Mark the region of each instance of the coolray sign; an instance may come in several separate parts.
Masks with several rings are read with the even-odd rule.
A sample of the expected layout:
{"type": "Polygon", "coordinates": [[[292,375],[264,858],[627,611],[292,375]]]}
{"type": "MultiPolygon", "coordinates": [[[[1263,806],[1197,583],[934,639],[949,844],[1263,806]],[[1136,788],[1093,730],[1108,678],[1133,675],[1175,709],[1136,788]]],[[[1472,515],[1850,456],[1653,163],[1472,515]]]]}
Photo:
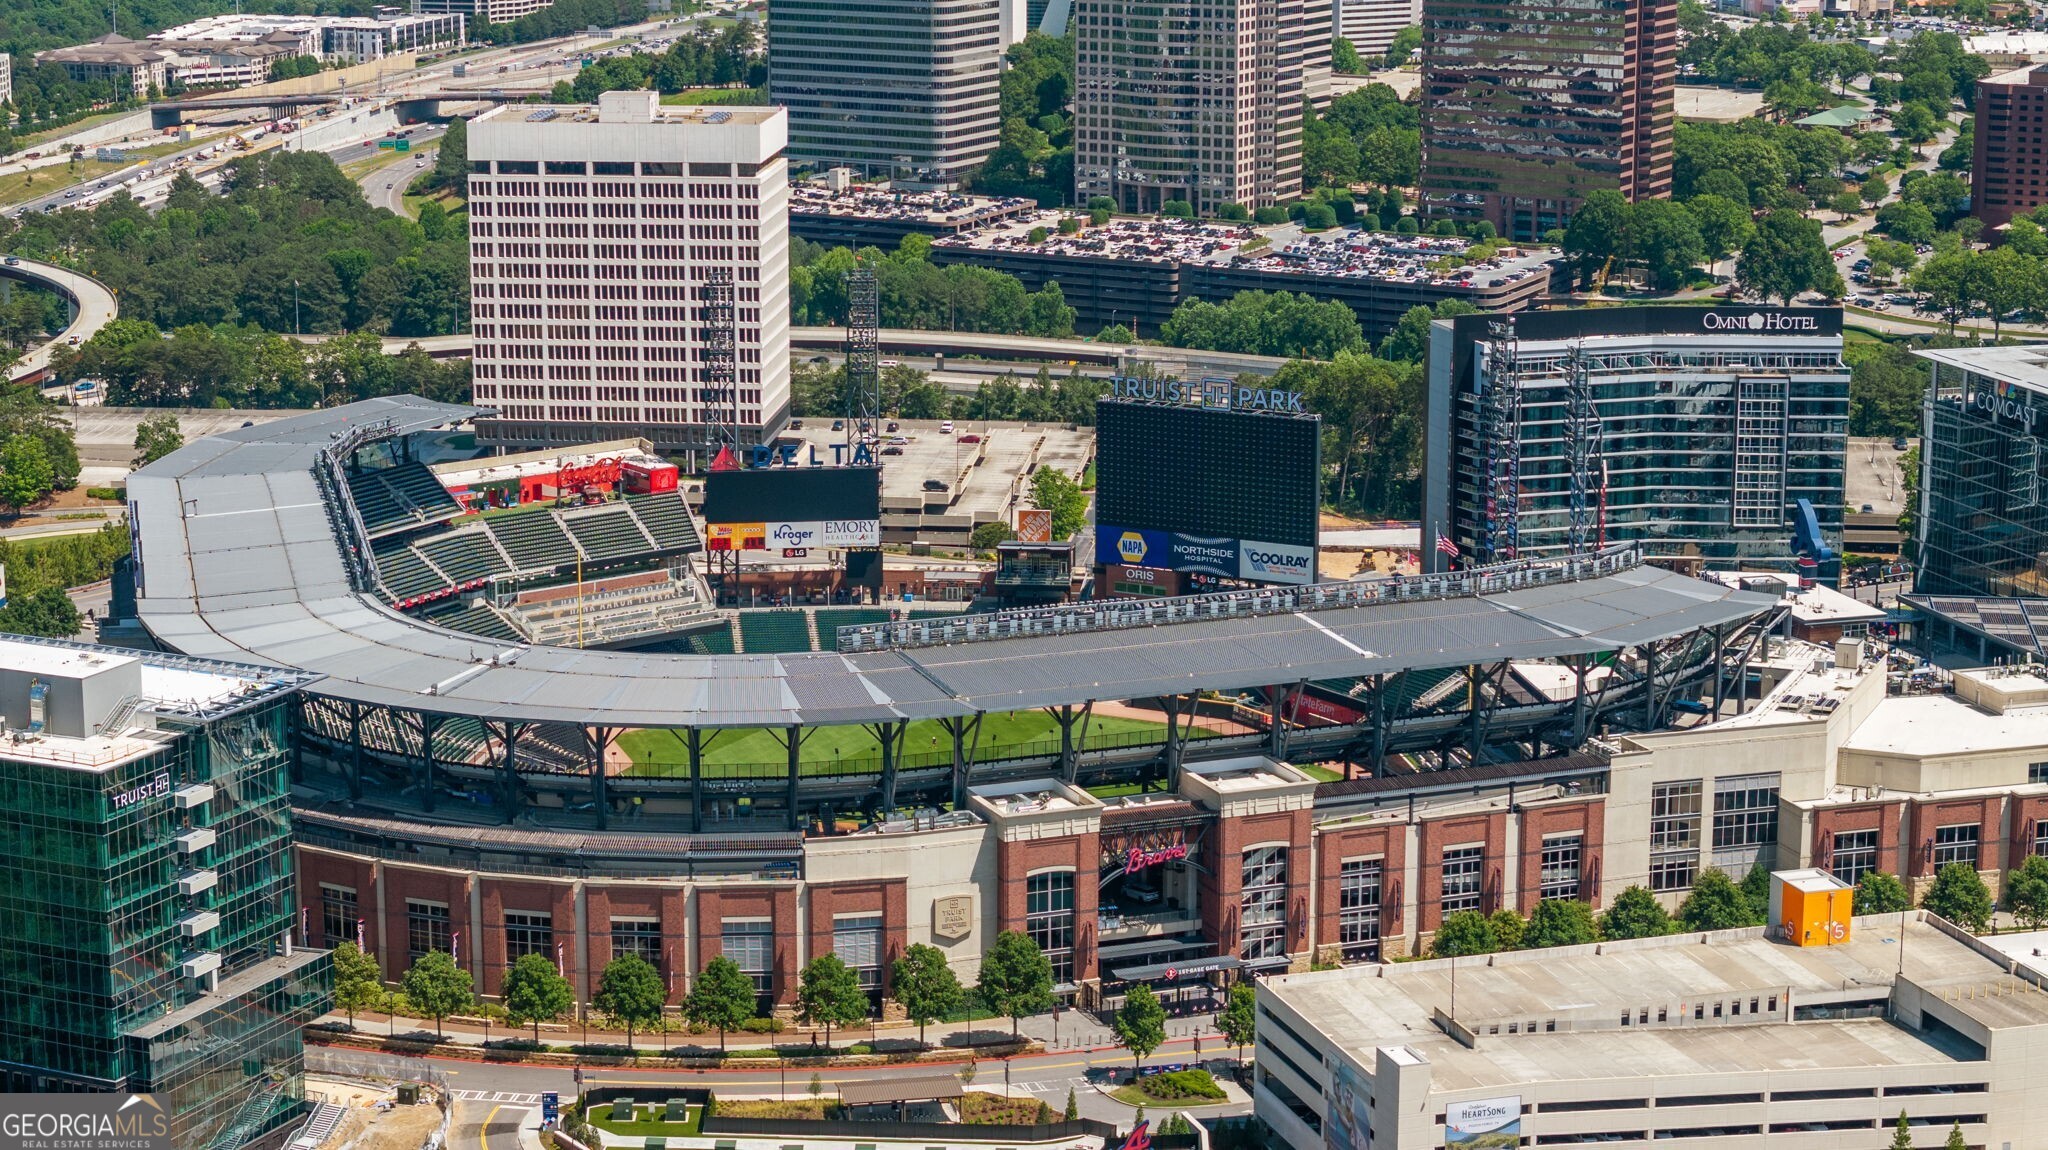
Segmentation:
{"type": "Polygon", "coordinates": [[[1519,1123],[1522,1111],[1522,1100],[1518,1095],[1449,1104],[1445,1109],[1445,1150],[1499,1150],[1520,1145],[1519,1123]]]}
{"type": "Polygon", "coordinates": [[[164,1106],[147,1093],[62,1094],[0,1093],[0,1148],[7,1150],[173,1150],[169,1116],[164,1106]]]}
{"type": "Polygon", "coordinates": [[[1238,577],[1250,580],[1275,583],[1306,584],[1313,582],[1314,548],[1300,547],[1248,540],[1240,542],[1238,577]]]}
{"type": "Polygon", "coordinates": [[[1231,538],[1199,537],[1174,533],[1169,536],[1168,556],[1170,569],[1185,572],[1196,572],[1227,577],[1236,577],[1239,567],[1239,541],[1231,538]]]}
{"type": "Polygon", "coordinates": [[[1990,387],[1976,386],[1969,393],[1970,406],[1999,420],[2017,424],[2029,435],[2035,435],[2038,413],[2029,401],[2031,394],[2007,381],[1991,381],[1990,387]]]}
{"type": "Polygon", "coordinates": [[[1781,334],[1800,333],[1820,334],[1822,330],[1819,315],[1792,311],[1750,312],[1733,314],[1710,310],[1701,317],[1704,330],[1781,334]]]}
{"type": "Polygon", "coordinates": [[[1240,386],[1227,379],[1207,378],[1200,380],[1160,379],[1116,376],[1111,379],[1111,397],[1118,399],[1173,405],[1193,405],[1237,411],[1251,411],[1306,414],[1302,393],[1240,386]]]}

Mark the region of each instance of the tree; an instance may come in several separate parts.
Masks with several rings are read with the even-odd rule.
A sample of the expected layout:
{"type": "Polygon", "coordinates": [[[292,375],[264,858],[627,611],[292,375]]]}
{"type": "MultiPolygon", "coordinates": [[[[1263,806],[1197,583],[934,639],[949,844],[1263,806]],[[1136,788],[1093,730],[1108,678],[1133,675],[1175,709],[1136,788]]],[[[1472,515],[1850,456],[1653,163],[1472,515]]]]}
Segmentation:
{"type": "Polygon", "coordinates": [[[457,966],[451,954],[441,951],[429,951],[414,962],[401,977],[400,987],[410,1005],[435,1021],[438,1038],[442,1033],[442,1019],[468,1008],[474,1003],[474,984],[471,974],[457,966]]]}
{"type": "Polygon", "coordinates": [[[69,638],[79,634],[83,620],[75,605],[62,587],[45,586],[27,594],[15,593],[4,608],[0,608],[0,632],[54,638],[69,638]]]}
{"type": "Polygon", "coordinates": [[[1411,25],[1397,31],[1388,48],[1385,57],[1386,66],[1390,68],[1399,67],[1406,62],[1410,55],[1421,47],[1422,35],[1420,26],[1411,25]]]}
{"type": "Polygon", "coordinates": [[[1853,913],[1857,915],[1899,913],[1909,908],[1912,903],[1904,884],[1895,876],[1879,871],[1868,871],[1859,878],[1853,894],[1853,913]]]}
{"type": "Polygon", "coordinates": [[[1478,309],[1460,299],[1445,299],[1434,305],[1418,304],[1408,309],[1383,339],[1377,352],[1382,360],[1421,364],[1424,360],[1428,345],[1431,324],[1435,319],[1475,313],[1478,309]]]}
{"type": "Polygon", "coordinates": [[[1931,242],[1938,230],[1938,222],[1926,204],[1899,200],[1884,205],[1876,212],[1877,227],[1893,240],[1908,244],[1922,244],[1931,242]]]}
{"type": "Polygon", "coordinates": [[[538,953],[529,953],[518,958],[504,976],[501,986],[501,997],[508,1021],[512,1026],[531,1025],[535,1044],[539,1043],[538,1026],[540,1022],[554,1020],[574,1007],[575,999],[573,987],[548,958],[538,953]]]}
{"type": "Polygon", "coordinates": [[[824,1090],[821,1074],[815,1071],[807,1085],[807,1092],[814,1098],[820,1097],[824,1090]]]}
{"type": "Polygon", "coordinates": [[[26,507],[50,495],[54,487],[55,473],[47,447],[41,439],[30,436],[17,436],[0,445],[0,504],[9,508],[17,515],[26,507]]]}
{"type": "Polygon", "coordinates": [[[894,963],[892,969],[892,988],[895,999],[904,1009],[906,1016],[918,1024],[920,1045],[924,1043],[926,1026],[959,1009],[965,1001],[965,992],[943,951],[931,944],[911,944],[894,963]]]}
{"type": "Polygon", "coordinates": [[[1902,1109],[1894,1127],[1894,1134],[1891,1144],[1891,1150],[1914,1150],[1914,1142],[1907,1112],[1902,1109]]]}
{"type": "Polygon", "coordinates": [[[1518,949],[1522,946],[1527,925],[1521,915],[1512,908],[1504,907],[1488,916],[1488,924],[1494,935],[1495,949],[1504,951],[1518,949]]]}
{"type": "Polygon", "coordinates": [[[662,1018],[667,995],[665,983],[655,967],[637,954],[627,953],[615,956],[604,968],[591,1005],[627,1026],[628,1048],[632,1047],[636,1029],[657,1024],[662,1018]]]}
{"type": "Polygon", "coordinates": [[[1971,865],[1960,862],[1951,862],[1940,867],[1930,888],[1921,901],[1922,908],[1969,930],[1973,933],[1983,933],[1988,927],[1994,906],[1991,894],[1980,875],[1971,865]]]}
{"type": "Polygon", "coordinates": [[[1782,208],[1768,212],[1742,250],[1737,267],[1737,281],[1744,290],[1768,299],[1775,297],[1787,303],[1805,292],[1816,291],[1829,296],[1839,296],[1843,286],[1823,239],[1821,225],[1799,213],[1782,208]]]}
{"type": "Polygon", "coordinates": [[[1224,1010],[1217,1017],[1217,1026],[1224,1039],[1238,1048],[1240,1062],[1242,1064],[1244,1048],[1254,1044],[1256,1036],[1256,990],[1251,982],[1242,980],[1231,985],[1224,1010]]]}
{"type": "Polygon", "coordinates": [[[2007,906],[2023,926],[2030,930],[2039,929],[2048,922],[2048,858],[2030,854],[2008,878],[2005,890],[2007,906]]]}
{"type": "Polygon", "coordinates": [[[1843,221],[1857,215],[1863,208],[1865,200],[1855,191],[1844,190],[1833,195],[1829,200],[1829,206],[1843,221]]]}
{"type": "Polygon", "coordinates": [[[1908,285],[1927,296],[1927,304],[1943,315],[1951,335],[1973,300],[1974,279],[1971,256],[1960,250],[1937,252],[1909,276],[1908,285]]]}
{"type": "Polygon", "coordinates": [[[983,956],[979,972],[978,985],[981,996],[991,1009],[1012,1019],[1014,1037],[1021,1017],[1051,1009],[1055,1003],[1051,963],[1034,940],[1020,931],[1004,931],[999,934],[983,956]]]}
{"type": "Polygon", "coordinates": [[[1523,948],[1538,948],[1587,944],[1598,940],[1599,934],[1590,906],[1577,898],[1544,899],[1533,908],[1521,941],[1523,948]]]}
{"type": "Polygon", "coordinates": [[[1960,1121],[1953,1122],[1944,1144],[1944,1150],[1970,1150],[1970,1145],[1960,1127],[1960,1121]]]}
{"type": "Polygon", "coordinates": [[[1693,216],[1706,258],[1715,266],[1741,249],[1752,232],[1754,225],[1748,205],[1717,195],[1703,192],[1684,205],[1693,216]]]}
{"type": "Polygon", "coordinates": [[[1969,255],[1969,294],[1976,300],[1985,304],[1993,325],[1993,341],[1999,340],[2003,318],[2009,313],[2032,302],[2044,266],[2040,258],[2024,255],[2009,246],[2002,245],[1982,252],[1974,252],[1969,255]]]}
{"type": "Polygon", "coordinates": [[[438,187],[466,193],[468,166],[466,131],[467,119],[460,117],[451,119],[440,141],[433,172],[433,184],[438,187]]]}
{"type": "Polygon", "coordinates": [[[852,1026],[868,1020],[870,1013],[870,1003],[867,992],[860,987],[856,972],[834,953],[827,952],[812,959],[801,971],[797,999],[798,1019],[807,1025],[824,1027],[826,1048],[830,1049],[832,1029],[836,1026],[852,1026]]]}
{"type": "Polygon", "coordinates": [[[1331,49],[1331,65],[1334,72],[1341,75],[1365,75],[1368,70],[1350,41],[1342,37],[1337,37],[1332,40],[1331,49]]]}
{"type": "Polygon", "coordinates": [[[1588,193],[1574,214],[1564,239],[1563,250],[1583,283],[1590,284],[1594,277],[1613,261],[1625,260],[1628,246],[1629,205],[1619,192],[1609,189],[1600,189],[1588,193]]]}
{"type": "Polygon", "coordinates": [[[993,550],[998,544],[1014,539],[1014,533],[1007,523],[997,520],[976,524],[970,534],[970,546],[976,550],[993,550]]]}
{"type": "Polygon", "coordinates": [[[1884,173],[1873,173],[1864,180],[1858,188],[1859,198],[1869,205],[1874,207],[1881,203],[1890,192],[1890,188],[1884,173]]]}
{"type": "Polygon", "coordinates": [[[1647,939],[1671,933],[1671,915],[1667,915],[1661,901],[1644,886],[1630,886],[1615,896],[1613,905],[1608,907],[1608,913],[1599,918],[1599,933],[1611,939],[1647,939]]]}
{"type": "Polygon", "coordinates": [[[1645,264],[1654,285],[1661,290],[1669,290],[1682,286],[1687,272],[1706,258],[1706,248],[1694,215],[1685,207],[1669,199],[1645,199],[1627,209],[1627,237],[1632,256],[1645,264]]]}
{"type": "Polygon", "coordinates": [[[147,417],[138,422],[133,446],[138,450],[133,465],[138,468],[156,461],[183,446],[184,440],[176,414],[166,413],[147,417]]]}
{"type": "Polygon", "coordinates": [[[700,1028],[715,1028],[719,1031],[721,1055],[724,1051],[727,1032],[752,1018],[756,1009],[757,997],[755,985],[730,957],[720,955],[709,962],[700,973],[682,1003],[682,1013],[687,1021],[700,1028]]]}
{"type": "Polygon", "coordinates": [[[1700,873],[1689,895],[1680,906],[1677,919],[1685,931],[1714,931],[1754,925],[1762,921],[1762,915],[1754,912],[1742,890],[1719,869],[1709,868],[1700,873]]]}
{"type": "Polygon", "coordinates": [[[1075,1089],[1070,1086],[1063,1112],[1063,1119],[1070,1122],[1078,1120],[1079,1114],[1075,1089]]]}
{"type": "Polygon", "coordinates": [[[351,1029],[356,1011],[371,1009],[385,996],[381,973],[375,958],[359,949],[353,941],[345,940],[333,947],[331,960],[334,974],[334,1003],[347,1012],[351,1029]]]}
{"type": "Polygon", "coordinates": [[[1142,1060],[1162,1044],[1165,1037],[1165,1010],[1148,984],[1140,984],[1128,989],[1124,1002],[1112,1020],[1111,1029],[1118,1043],[1132,1053],[1134,1060],[1134,1079],[1142,1067],[1142,1060]]]}
{"type": "Polygon", "coordinates": [[[1491,953],[1499,947],[1489,918],[1477,910],[1460,910],[1444,917],[1430,945],[1430,957],[1455,957],[1491,953]]]}
{"type": "Polygon", "coordinates": [[[1739,888],[1755,922],[1764,923],[1768,917],[1770,892],[1770,872],[1763,862],[1757,862],[1744,876],[1739,888]]]}
{"type": "Polygon", "coordinates": [[[1034,507],[1052,511],[1052,536],[1056,541],[1068,538],[1086,522],[1088,495],[1075,480],[1056,467],[1044,465],[1032,477],[1032,499],[1034,507]]]}

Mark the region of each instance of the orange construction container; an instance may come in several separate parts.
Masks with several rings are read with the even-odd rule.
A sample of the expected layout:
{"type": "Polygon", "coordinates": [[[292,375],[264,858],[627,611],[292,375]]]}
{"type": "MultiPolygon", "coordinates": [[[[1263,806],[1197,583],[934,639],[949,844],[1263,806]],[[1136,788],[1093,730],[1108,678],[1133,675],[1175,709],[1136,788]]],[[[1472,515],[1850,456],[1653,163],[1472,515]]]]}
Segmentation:
{"type": "Polygon", "coordinates": [[[1785,940],[1798,946],[1822,946],[1842,944],[1850,941],[1853,910],[1853,889],[1828,872],[1816,869],[1773,872],[1771,876],[1770,922],[1782,930],[1785,940]]]}

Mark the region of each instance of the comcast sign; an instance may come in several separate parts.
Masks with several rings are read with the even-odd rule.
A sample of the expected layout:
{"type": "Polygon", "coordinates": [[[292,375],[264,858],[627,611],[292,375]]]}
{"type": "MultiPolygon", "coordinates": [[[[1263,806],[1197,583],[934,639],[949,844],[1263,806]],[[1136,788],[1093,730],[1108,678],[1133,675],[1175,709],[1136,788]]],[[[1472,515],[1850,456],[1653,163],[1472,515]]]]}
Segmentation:
{"type": "Polygon", "coordinates": [[[1709,331],[1720,331],[1762,333],[1819,333],[1821,329],[1818,317],[1813,315],[1783,312],[1752,312],[1737,314],[1708,311],[1703,316],[1703,327],[1709,331]]]}

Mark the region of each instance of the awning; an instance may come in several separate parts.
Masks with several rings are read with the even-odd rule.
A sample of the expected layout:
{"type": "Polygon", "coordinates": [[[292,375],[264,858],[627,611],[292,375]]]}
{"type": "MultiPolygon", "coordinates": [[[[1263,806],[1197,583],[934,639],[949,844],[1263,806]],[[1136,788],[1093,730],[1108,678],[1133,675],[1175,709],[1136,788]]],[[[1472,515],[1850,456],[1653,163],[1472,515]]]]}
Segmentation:
{"type": "Polygon", "coordinates": [[[1234,954],[1201,958],[1178,962],[1120,968],[1112,970],[1112,976],[1118,980],[1130,982],[1174,981],[1222,970],[1235,970],[1243,964],[1234,954]]]}
{"type": "Polygon", "coordinates": [[[880,1080],[847,1082],[841,1084],[839,1091],[842,1104],[850,1106],[959,1099],[963,1093],[962,1084],[956,1075],[940,1074],[914,1077],[894,1077],[880,1080]]]}

